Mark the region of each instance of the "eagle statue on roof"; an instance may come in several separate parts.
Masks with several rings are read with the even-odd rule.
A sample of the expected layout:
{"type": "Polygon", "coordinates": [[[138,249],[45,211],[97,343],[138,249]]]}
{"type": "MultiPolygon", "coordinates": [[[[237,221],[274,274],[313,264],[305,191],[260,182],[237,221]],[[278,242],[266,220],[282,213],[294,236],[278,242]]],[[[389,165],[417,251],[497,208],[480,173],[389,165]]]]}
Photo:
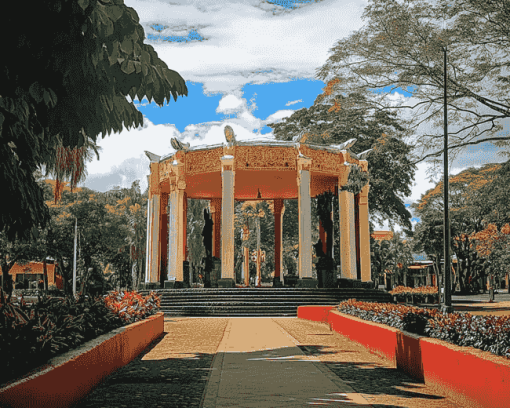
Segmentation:
{"type": "Polygon", "coordinates": [[[171,144],[174,149],[178,151],[182,151],[181,150],[185,151],[189,150],[190,146],[190,143],[183,143],[178,139],[174,137],[172,137],[171,140],[171,144]]]}

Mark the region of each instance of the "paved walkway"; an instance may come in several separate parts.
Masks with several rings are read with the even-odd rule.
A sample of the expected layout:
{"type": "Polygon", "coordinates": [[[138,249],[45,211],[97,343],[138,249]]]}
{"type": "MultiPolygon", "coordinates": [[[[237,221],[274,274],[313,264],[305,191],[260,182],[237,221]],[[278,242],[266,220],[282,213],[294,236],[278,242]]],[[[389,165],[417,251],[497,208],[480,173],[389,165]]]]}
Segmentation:
{"type": "Polygon", "coordinates": [[[452,408],[458,405],[395,369],[392,364],[369,352],[363,347],[331,331],[328,325],[294,318],[165,318],[165,333],[132,362],[110,376],[78,406],[90,408],[142,407],[204,407],[307,407],[315,405],[337,407],[427,407],[452,408]]]}

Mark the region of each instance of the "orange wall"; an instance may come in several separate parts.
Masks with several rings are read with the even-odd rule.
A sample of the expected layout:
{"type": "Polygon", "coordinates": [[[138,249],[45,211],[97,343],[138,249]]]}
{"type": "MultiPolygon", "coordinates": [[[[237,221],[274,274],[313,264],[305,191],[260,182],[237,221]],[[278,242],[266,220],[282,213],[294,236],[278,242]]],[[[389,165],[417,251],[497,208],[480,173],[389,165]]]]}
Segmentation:
{"type": "MultiPolygon", "coordinates": [[[[9,275],[12,275],[13,282],[16,282],[16,276],[19,274],[43,274],[43,262],[30,262],[30,263],[23,265],[17,263],[13,266],[9,272],[9,275]]],[[[48,285],[51,286],[55,286],[59,289],[63,289],[62,277],[55,273],[56,264],[47,264],[46,267],[47,267],[48,285]]],[[[0,276],[2,273],[0,270],[0,276]]]]}
{"type": "Polygon", "coordinates": [[[300,306],[298,310],[298,317],[316,321],[323,321],[324,314],[327,313],[327,321],[332,329],[395,363],[396,367],[441,393],[446,395],[460,406],[472,407],[501,408],[508,407],[510,399],[510,359],[470,347],[460,347],[441,340],[419,336],[377,323],[366,321],[334,310],[330,311],[316,306],[300,306]]]}
{"type": "Polygon", "coordinates": [[[34,408],[52,407],[56,408],[71,406],[83,398],[97,386],[107,376],[117,369],[129,363],[155,339],[164,332],[164,313],[158,313],[157,315],[114,331],[115,335],[95,346],[96,340],[86,343],[89,347],[84,345],[78,355],[73,351],[52,359],[48,365],[37,370],[35,374],[28,379],[20,380],[0,389],[0,406],[6,406],[34,408]]]}

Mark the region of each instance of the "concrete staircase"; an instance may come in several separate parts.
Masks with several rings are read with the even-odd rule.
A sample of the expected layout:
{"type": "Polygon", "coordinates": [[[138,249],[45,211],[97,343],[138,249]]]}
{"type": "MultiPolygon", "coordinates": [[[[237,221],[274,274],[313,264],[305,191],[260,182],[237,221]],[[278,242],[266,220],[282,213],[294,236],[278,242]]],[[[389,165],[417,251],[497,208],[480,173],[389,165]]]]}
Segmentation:
{"type": "MultiPolygon", "coordinates": [[[[391,295],[383,291],[372,289],[350,288],[319,289],[307,288],[220,288],[194,289],[162,289],[154,291],[162,295],[160,309],[166,316],[297,316],[297,306],[304,305],[336,305],[341,301],[354,298],[358,300],[374,302],[384,302],[393,303],[391,295]]],[[[147,295],[149,291],[145,290],[141,294],[147,295]]]]}

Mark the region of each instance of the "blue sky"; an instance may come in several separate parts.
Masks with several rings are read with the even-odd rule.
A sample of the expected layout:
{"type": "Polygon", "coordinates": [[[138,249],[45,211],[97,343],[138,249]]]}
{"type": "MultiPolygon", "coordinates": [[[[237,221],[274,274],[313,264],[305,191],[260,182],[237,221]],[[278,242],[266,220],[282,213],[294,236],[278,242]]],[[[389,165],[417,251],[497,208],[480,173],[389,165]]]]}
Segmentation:
{"type": "MultiPolygon", "coordinates": [[[[188,92],[188,97],[179,97],[177,102],[172,100],[161,108],[155,103],[148,104],[146,99],[136,104],[141,112],[154,124],[172,123],[180,132],[184,132],[186,125],[215,121],[219,121],[235,116],[216,111],[221,98],[221,94],[205,95],[202,84],[187,82],[188,92]]],[[[242,88],[243,96],[247,101],[252,114],[259,119],[264,120],[276,111],[289,109],[298,110],[312,105],[317,95],[321,93],[325,83],[319,80],[296,79],[283,83],[247,84],[242,88]]],[[[261,134],[266,134],[270,132],[271,128],[264,126],[261,130],[261,134]]]]}

